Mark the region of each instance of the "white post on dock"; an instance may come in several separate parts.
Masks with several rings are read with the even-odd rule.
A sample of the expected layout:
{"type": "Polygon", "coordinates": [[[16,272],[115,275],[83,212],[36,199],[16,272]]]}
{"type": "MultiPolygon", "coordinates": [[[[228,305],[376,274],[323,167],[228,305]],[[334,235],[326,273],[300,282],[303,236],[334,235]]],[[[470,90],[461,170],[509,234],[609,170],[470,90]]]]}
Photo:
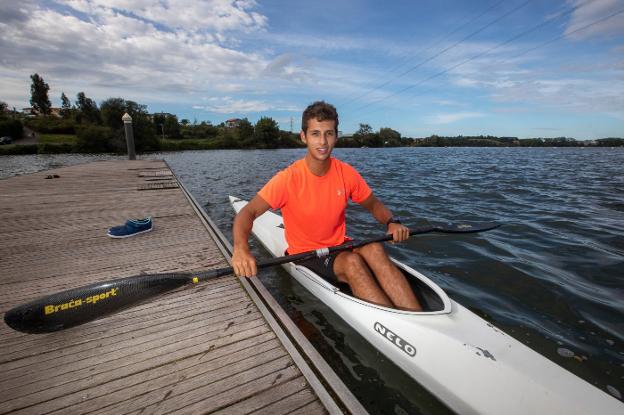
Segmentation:
{"type": "Polygon", "coordinates": [[[126,112],[122,117],[124,124],[125,135],[127,146],[128,152],[128,156],[129,160],[135,160],[136,158],[134,140],[133,133],[132,120],[131,116],[126,112]]]}

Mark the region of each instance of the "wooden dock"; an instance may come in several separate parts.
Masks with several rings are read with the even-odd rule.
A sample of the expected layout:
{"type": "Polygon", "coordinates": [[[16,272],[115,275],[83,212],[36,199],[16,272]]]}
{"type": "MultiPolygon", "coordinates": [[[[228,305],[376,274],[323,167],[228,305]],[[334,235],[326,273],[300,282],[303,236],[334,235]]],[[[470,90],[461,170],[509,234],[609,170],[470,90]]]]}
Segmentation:
{"type": "MultiPolygon", "coordinates": [[[[0,413],[91,413],[95,414],[208,413],[360,413],[365,412],[327,366],[313,351],[306,355],[308,345],[296,343],[302,337],[287,319],[273,300],[262,300],[263,287],[227,275],[191,289],[176,291],[120,313],[71,329],[43,335],[31,335],[15,332],[3,323],[0,328],[0,413]],[[325,371],[331,372],[326,379],[318,374],[325,371]]],[[[163,161],[117,161],[93,163],[0,180],[0,312],[43,295],[100,281],[145,273],[203,270],[228,266],[223,244],[215,236],[215,230],[163,161]],[[151,215],[155,226],[152,232],[125,239],[111,239],[105,234],[108,227],[151,215]]]]}

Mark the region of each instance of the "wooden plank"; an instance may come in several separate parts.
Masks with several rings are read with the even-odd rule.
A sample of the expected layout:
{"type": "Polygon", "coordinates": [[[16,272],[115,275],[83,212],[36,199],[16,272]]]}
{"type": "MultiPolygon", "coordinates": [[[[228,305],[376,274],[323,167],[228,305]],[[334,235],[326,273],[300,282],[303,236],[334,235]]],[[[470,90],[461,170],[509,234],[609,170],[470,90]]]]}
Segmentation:
{"type": "Polygon", "coordinates": [[[176,344],[178,339],[188,331],[194,334],[187,334],[188,337],[196,337],[197,333],[229,336],[239,331],[243,328],[252,328],[263,323],[256,312],[241,317],[226,315],[229,319],[216,323],[210,321],[188,325],[177,329],[164,330],[163,332],[141,337],[107,347],[95,350],[87,350],[75,358],[70,355],[51,361],[44,365],[29,366],[15,370],[3,371],[7,374],[0,382],[0,393],[9,393],[13,396],[19,396],[30,393],[43,387],[49,387],[66,383],[84,378],[84,369],[88,369],[90,373],[95,373],[95,367],[101,367],[105,370],[116,361],[133,358],[140,353],[149,352],[151,357],[160,348],[176,344]]]}
{"type": "MultiPolygon", "coordinates": [[[[279,370],[280,364],[276,363],[260,368],[252,373],[246,372],[240,375],[240,379],[236,379],[236,386],[228,384],[228,388],[207,400],[198,401],[191,405],[179,409],[177,413],[184,414],[193,414],[204,411],[211,412],[234,404],[242,399],[244,399],[267,390],[275,388],[281,388],[286,381],[296,378],[298,382],[303,382],[304,378],[299,373],[294,366],[289,366],[279,370]],[[259,378],[257,376],[275,369],[279,369],[259,378]]],[[[165,413],[158,408],[157,413],[165,413]]]]}
{"type": "MultiPolygon", "coordinates": [[[[116,366],[115,362],[106,362],[74,371],[67,375],[72,377],[66,382],[55,382],[55,378],[40,379],[36,383],[25,386],[29,393],[13,390],[4,395],[4,402],[0,402],[0,413],[28,407],[61,396],[88,388],[93,380],[123,378],[123,384],[129,383],[128,376],[136,372],[138,367],[144,367],[142,373],[150,367],[157,367],[165,363],[172,361],[170,355],[175,355],[178,351],[190,348],[195,352],[199,346],[199,353],[204,353],[225,345],[260,336],[268,332],[266,326],[259,324],[260,320],[256,320],[254,325],[250,323],[237,332],[233,332],[228,335],[219,337],[212,333],[193,337],[177,343],[170,344],[120,359],[124,364],[120,366],[116,366]]],[[[145,390],[144,386],[138,386],[137,396],[145,390]]],[[[130,389],[124,388],[124,393],[130,393],[130,389]]]]}
{"type": "Polygon", "coordinates": [[[280,385],[280,388],[270,388],[224,408],[212,413],[213,415],[220,414],[248,414],[264,408],[271,407],[270,415],[276,415],[279,413],[283,413],[284,409],[277,403],[286,403],[288,398],[295,396],[297,401],[297,407],[303,406],[316,398],[309,389],[306,390],[307,383],[304,377],[297,377],[280,385]],[[308,395],[298,395],[297,393],[303,390],[308,395]]]}
{"type": "Polygon", "coordinates": [[[168,176],[172,176],[172,175],[171,171],[167,170],[159,170],[155,171],[143,171],[139,173],[139,177],[143,177],[168,176]]]}
{"type": "MultiPolygon", "coordinates": [[[[317,400],[315,395],[308,389],[302,389],[295,393],[269,405],[263,407],[250,413],[257,415],[274,415],[287,414],[299,410],[312,402],[317,400]]],[[[223,414],[230,413],[227,408],[223,410],[223,414]]],[[[299,413],[305,413],[307,412],[299,411],[299,413]]]]}
{"type": "Polygon", "coordinates": [[[323,407],[319,401],[314,401],[302,407],[297,409],[289,413],[295,414],[316,415],[322,415],[327,413],[327,410],[323,407]]]}
{"type": "Polygon", "coordinates": [[[225,406],[229,402],[239,399],[245,391],[243,387],[248,383],[255,380],[261,384],[268,385],[279,375],[281,370],[287,370],[290,376],[296,376],[298,372],[288,357],[283,355],[277,357],[269,352],[251,356],[222,368],[178,381],[164,388],[152,389],[148,386],[149,392],[94,411],[89,413],[98,414],[123,414],[139,409],[143,409],[145,413],[153,414],[173,412],[180,413],[204,413],[216,407],[225,406]]]}
{"type": "MultiPolygon", "coordinates": [[[[280,344],[272,333],[266,332],[264,334],[209,350],[203,345],[198,345],[192,348],[179,349],[174,356],[170,357],[168,362],[156,367],[143,365],[134,365],[132,372],[126,371],[123,378],[109,373],[97,375],[94,380],[89,382],[88,387],[61,397],[52,401],[43,401],[39,404],[25,408],[15,413],[28,413],[51,412],[70,409],[74,413],[86,412],[95,407],[104,407],[118,403],[118,392],[134,385],[140,385],[150,380],[161,379],[161,386],[166,385],[164,377],[173,374],[182,374],[187,377],[190,373],[188,368],[213,362],[212,370],[226,366],[229,360],[239,359],[248,352],[249,347],[262,352],[278,348],[280,344]]],[[[59,392],[52,390],[45,390],[46,395],[55,396],[59,392]]],[[[141,392],[148,392],[144,387],[138,386],[141,392]]]]}

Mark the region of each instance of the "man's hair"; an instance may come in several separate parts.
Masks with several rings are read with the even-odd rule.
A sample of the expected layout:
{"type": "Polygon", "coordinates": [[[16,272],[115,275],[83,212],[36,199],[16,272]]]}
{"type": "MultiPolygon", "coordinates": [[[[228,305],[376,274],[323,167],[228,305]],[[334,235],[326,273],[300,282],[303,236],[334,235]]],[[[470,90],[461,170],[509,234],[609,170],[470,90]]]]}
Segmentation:
{"type": "Polygon", "coordinates": [[[332,105],[323,101],[316,101],[308,106],[304,111],[302,117],[302,132],[307,133],[308,124],[309,120],[314,119],[318,121],[322,121],[331,120],[335,121],[335,129],[336,135],[338,132],[338,127],[339,121],[337,112],[335,107],[332,105]]]}

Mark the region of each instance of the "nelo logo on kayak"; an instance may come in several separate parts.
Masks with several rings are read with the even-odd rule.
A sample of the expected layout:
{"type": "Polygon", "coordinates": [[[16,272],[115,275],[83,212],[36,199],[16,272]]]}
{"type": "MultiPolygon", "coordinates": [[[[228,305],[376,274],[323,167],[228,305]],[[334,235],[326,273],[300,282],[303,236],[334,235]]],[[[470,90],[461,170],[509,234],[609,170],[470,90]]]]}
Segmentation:
{"type": "Polygon", "coordinates": [[[400,349],[410,356],[415,356],[416,352],[415,347],[410,344],[397,335],[395,333],[388,329],[379,322],[375,322],[374,327],[375,330],[400,349]]]}

